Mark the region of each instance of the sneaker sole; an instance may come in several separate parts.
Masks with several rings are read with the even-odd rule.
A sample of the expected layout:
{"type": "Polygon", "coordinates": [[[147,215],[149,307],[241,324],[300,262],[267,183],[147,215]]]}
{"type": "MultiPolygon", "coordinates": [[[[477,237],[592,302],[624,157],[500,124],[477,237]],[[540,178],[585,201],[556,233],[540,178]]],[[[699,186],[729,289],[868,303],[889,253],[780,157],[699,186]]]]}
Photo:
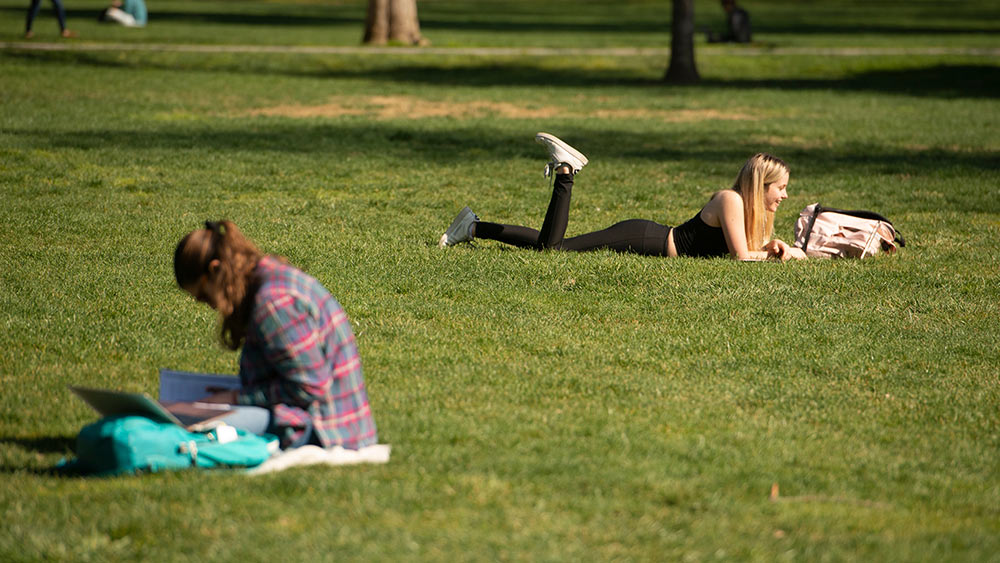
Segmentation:
{"type": "Polygon", "coordinates": [[[540,139],[544,139],[559,147],[579,160],[584,165],[588,164],[588,160],[587,157],[574,148],[555,136],[544,132],[540,132],[536,134],[536,140],[540,139]]]}
{"type": "Polygon", "coordinates": [[[458,241],[449,243],[450,238],[457,238],[458,230],[469,215],[475,217],[474,213],[467,205],[459,212],[444,234],[441,237],[439,241],[439,247],[445,247],[467,241],[458,241]]]}

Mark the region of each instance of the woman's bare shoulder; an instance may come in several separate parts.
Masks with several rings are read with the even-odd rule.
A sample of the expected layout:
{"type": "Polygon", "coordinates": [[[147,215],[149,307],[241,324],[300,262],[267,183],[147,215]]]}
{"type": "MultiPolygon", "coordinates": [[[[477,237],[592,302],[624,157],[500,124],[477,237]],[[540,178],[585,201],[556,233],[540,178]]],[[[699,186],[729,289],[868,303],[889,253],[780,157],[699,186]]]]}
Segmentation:
{"type": "Polygon", "coordinates": [[[715,202],[722,205],[731,205],[736,202],[741,206],[743,202],[742,197],[737,191],[730,189],[725,189],[714,193],[709,203],[715,202]]]}
{"type": "Polygon", "coordinates": [[[721,216],[728,212],[738,212],[742,214],[743,201],[741,195],[735,191],[730,189],[728,190],[721,190],[713,194],[709,201],[704,207],[702,211],[702,219],[708,224],[715,227],[719,226],[721,216]]]}

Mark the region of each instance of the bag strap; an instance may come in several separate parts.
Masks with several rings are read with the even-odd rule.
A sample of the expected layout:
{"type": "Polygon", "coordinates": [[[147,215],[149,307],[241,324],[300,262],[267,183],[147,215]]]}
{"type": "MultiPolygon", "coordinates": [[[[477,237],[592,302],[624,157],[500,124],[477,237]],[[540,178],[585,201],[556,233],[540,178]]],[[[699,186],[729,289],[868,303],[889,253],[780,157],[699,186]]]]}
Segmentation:
{"type": "Polygon", "coordinates": [[[198,452],[198,446],[196,440],[189,440],[189,441],[180,443],[178,447],[178,452],[183,454],[184,453],[188,454],[191,459],[192,468],[197,466],[198,452]]]}
{"type": "Polygon", "coordinates": [[[893,225],[891,221],[882,215],[873,211],[863,210],[846,210],[828,207],[823,207],[817,204],[816,210],[819,212],[833,212],[865,219],[876,220],[884,222],[893,225]]]}
{"type": "Polygon", "coordinates": [[[804,254],[807,250],[808,245],[811,235],[812,229],[814,225],[816,218],[823,208],[817,203],[805,229],[805,236],[803,240],[802,250],[804,254]]]}

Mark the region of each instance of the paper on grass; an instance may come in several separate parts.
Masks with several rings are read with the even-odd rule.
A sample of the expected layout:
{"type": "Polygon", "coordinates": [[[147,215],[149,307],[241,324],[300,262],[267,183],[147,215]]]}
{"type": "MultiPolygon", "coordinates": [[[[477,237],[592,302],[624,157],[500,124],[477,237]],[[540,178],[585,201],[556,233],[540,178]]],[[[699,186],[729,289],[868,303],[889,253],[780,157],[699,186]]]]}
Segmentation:
{"type": "Polygon", "coordinates": [[[261,464],[246,471],[247,474],[256,475],[281,471],[291,467],[323,464],[332,466],[349,465],[364,463],[383,464],[389,461],[391,447],[387,444],[377,444],[356,450],[349,450],[338,446],[330,449],[325,449],[315,445],[308,445],[284,451],[261,464]]]}
{"type": "Polygon", "coordinates": [[[239,377],[230,375],[218,374],[209,374],[160,369],[159,402],[190,402],[202,399],[213,393],[208,388],[217,388],[222,390],[235,389],[240,389],[241,385],[239,377]]]}

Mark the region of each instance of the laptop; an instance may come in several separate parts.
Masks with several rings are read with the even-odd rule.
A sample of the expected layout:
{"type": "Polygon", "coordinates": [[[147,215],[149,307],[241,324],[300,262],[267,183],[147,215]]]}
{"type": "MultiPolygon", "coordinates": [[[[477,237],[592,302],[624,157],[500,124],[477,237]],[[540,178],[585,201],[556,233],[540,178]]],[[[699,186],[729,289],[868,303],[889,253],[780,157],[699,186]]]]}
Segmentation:
{"type": "Polygon", "coordinates": [[[91,388],[69,385],[70,390],[103,416],[131,414],[144,416],[157,422],[172,423],[191,431],[202,431],[211,429],[221,423],[220,419],[231,412],[233,406],[226,404],[195,402],[177,402],[161,403],[151,398],[148,394],[91,388]]]}

